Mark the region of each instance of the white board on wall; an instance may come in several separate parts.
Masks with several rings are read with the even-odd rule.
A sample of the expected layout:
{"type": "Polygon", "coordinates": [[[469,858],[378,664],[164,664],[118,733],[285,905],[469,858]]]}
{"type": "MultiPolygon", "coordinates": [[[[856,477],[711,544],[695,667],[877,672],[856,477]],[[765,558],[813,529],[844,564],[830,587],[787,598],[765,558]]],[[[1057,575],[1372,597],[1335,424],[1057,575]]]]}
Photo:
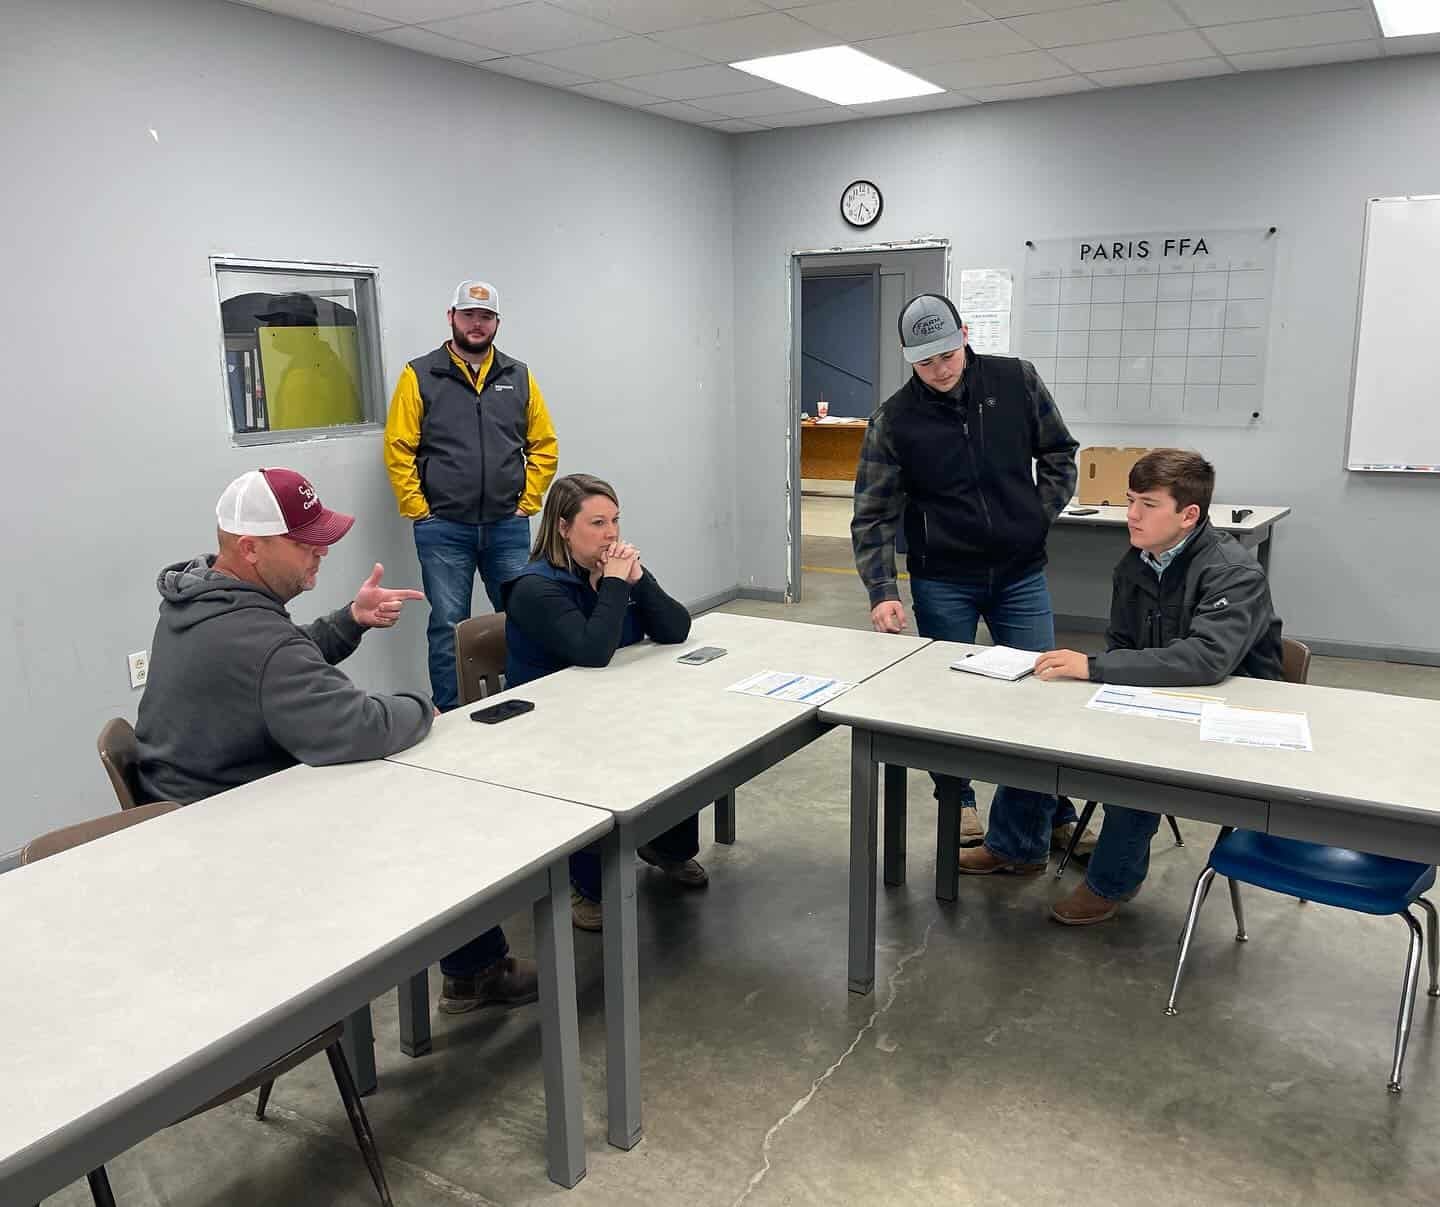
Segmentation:
{"type": "Polygon", "coordinates": [[[1440,474],[1440,196],[1372,197],[1367,208],[1345,468],[1356,471],[1440,474]]]}

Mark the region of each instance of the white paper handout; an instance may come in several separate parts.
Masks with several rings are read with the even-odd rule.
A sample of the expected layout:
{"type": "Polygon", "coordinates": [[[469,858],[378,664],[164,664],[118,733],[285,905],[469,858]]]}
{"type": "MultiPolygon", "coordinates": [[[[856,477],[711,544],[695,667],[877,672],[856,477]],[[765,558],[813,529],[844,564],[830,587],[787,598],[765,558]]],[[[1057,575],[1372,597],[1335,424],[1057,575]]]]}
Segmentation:
{"type": "Polygon", "coordinates": [[[852,683],[825,677],[766,669],[756,673],[728,687],[729,691],[815,705],[823,705],[853,687],[852,683]]]}
{"type": "Polygon", "coordinates": [[[1008,681],[1016,681],[1032,673],[1038,656],[1037,652],[996,645],[989,647],[951,663],[950,668],[1008,681]]]}
{"type": "Polygon", "coordinates": [[[1170,692],[1140,687],[1106,685],[1097,690],[1087,703],[1086,708],[1128,715],[1145,716],[1200,725],[1204,708],[1208,705],[1223,705],[1223,697],[1190,693],[1170,692]]]}
{"type": "Polygon", "coordinates": [[[1280,712],[1239,707],[1228,707],[1223,704],[1209,704],[1203,709],[1200,736],[1202,741],[1206,741],[1273,749],[1313,751],[1308,714],[1280,712]]]}

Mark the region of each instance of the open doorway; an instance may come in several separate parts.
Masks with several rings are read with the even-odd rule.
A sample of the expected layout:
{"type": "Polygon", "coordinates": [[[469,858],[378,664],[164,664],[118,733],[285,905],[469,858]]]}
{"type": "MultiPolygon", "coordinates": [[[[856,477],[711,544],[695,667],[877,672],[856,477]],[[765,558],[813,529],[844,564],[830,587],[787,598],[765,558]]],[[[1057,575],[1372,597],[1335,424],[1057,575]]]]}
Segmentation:
{"type": "Polygon", "coordinates": [[[895,324],[906,300],[921,292],[946,292],[948,273],[948,244],[939,241],[798,254],[791,261],[792,306],[791,455],[786,497],[789,502],[787,595],[797,602],[810,585],[821,590],[838,585],[835,579],[854,576],[849,533],[856,465],[868,420],[875,408],[903,384],[910,372],[901,355],[895,324]]]}

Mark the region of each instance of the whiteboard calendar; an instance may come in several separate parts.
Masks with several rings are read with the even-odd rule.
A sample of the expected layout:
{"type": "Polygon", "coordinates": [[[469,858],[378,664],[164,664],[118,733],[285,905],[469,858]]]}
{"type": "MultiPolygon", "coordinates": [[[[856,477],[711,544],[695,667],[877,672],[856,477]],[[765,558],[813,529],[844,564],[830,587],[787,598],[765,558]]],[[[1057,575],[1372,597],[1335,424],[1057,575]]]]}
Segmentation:
{"type": "Polygon", "coordinates": [[[1033,362],[1066,418],[1073,421],[1246,426],[1258,423],[1263,415],[1263,383],[1276,238],[1271,227],[1237,231],[1188,230],[1033,241],[1027,248],[1019,355],[1033,362]]]}

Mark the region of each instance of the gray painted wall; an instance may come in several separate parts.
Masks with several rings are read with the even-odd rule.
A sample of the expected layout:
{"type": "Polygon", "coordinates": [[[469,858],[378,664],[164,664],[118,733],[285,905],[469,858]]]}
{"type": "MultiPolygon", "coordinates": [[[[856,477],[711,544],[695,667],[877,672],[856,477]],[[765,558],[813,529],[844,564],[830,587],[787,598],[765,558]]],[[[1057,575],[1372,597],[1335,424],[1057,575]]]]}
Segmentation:
{"type": "MultiPolygon", "coordinates": [[[[5,806],[0,811],[0,853],[41,831],[115,807],[93,749],[103,719],[135,715],[124,655],[149,646],[156,611],[155,574],[162,565],[213,547],[213,504],[226,480],[260,464],[289,464],[312,477],[326,503],[358,513],[356,530],[328,556],[317,591],[294,608],[301,621],[343,603],[378,559],[393,582],[418,584],[418,564],[384,476],[376,434],[258,451],[231,448],[221,390],[218,321],[206,259],[212,253],[379,264],[387,390],[406,359],[441,342],[448,296],[462,276],[485,275],[503,291],[502,348],[532,363],[561,435],[561,470],[601,472],[622,492],[626,529],[669,589],[688,601],[735,587],[735,438],[732,409],[732,150],[724,136],[238,6],[206,0],[8,0],[0,46],[0,158],[8,182],[0,195],[6,274],[0,305],[8,433],[6,587],[1,599],[5,806]]],[[[346,669],[372,688],[425,687],[424,608],[415,608],[395,632],[371,634],[346,669]]]]}
{"type": "Polygon", "coordinates": [[[952,239],[952,275],[964,267],[1003,267],[1020,276],[1026,238],[1150,230],[1188,225],[1280,227],[1264,427],[1251,431],[1076,425],[1081,444],[1193,443],[1217,461],[1222,499],[1292,505],[1296,511],[1278,529],[1272,569],[1276,600],[1291,632],[1333,640],[1424,649],[1439,649],[1440,560],[1433,557],[1440,482],[1347,475],[1342,467],[1365,201],[1371,195],[1440,192],[1440,56],[1231,77],[746,136],[736,141],[736,421],[750,451],[740,468],[741,582],[763,588],[783,584],[785,572],[785,428],[788,418],[787,258],[793,250],[938,236],[952,239]],[[885,193],[884,217],[861,237],[844,226],[837,214],[839,192],[856,176],[874,180],[885,193]]]}

